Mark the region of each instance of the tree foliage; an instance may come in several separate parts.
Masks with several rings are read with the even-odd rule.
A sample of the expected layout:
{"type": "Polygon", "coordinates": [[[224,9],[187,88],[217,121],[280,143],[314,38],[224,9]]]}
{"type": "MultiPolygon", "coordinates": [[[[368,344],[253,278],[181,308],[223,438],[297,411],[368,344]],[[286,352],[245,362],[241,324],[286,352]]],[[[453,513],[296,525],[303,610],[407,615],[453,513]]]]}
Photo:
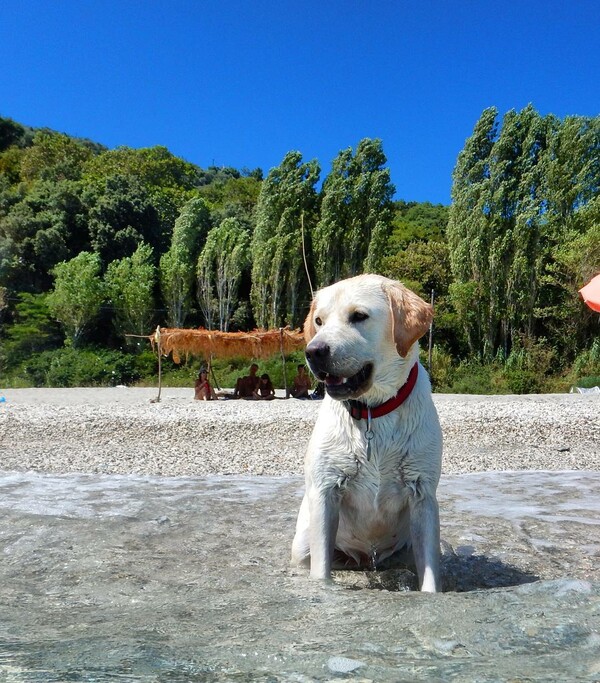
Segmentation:
{"type": "Polygon", "coordinates": [[[77,345],[81,340],[83,334],[98,314],[106,296],[106,290],[101,275],[101,264],[99,255],[87,252],[82,252],[70,260],[57,264],[53,270],[53,274],[55,278],[54,287],[47,298],[47,306],[56,319],[63,325],[68,339],[73,345],[77,345]]]}
{"type": "Polygon", "coordinates": [[[163,245],[163,229],[158,212],[152,202],[147,189],[133,176],[115,175],[107,178],[101,187],[90,188],[86,200],[91,205],[88,214],[88,226],[92,248],[100,257],[104,266],[113,261],[133,254],[140,244],[146,242],[159,251],[163,245]]]}
{"type": "Polygon", "coordinates": [[[22,147],[26,144],[28,132],[24,126],[12,120],[12,119],[0,117],[0,152],[3,152],[11,147],[22,147]]]}
{"type": "Polygon", "coordinates": [[[284,158],[281,165],[271,170],[263,183],[258,201],[256,224],[251,247],[252,265],[252,281],[251,300],[255,319],[259,327],[278,327],[285,321],[294,325],[298,323],[301,316],[300,307],[308,299],[306,275],[303,270],[302,250],[303,246],[303,234],[309,234],[315,219],[317,207],[317,194],[315,186],[319,178],[320,168],[316,161],[302,163],[302,155],[298,152],[289,152],[284,158]]]}
{"type": "Polygon", "coordinates": [[[208,233],[211,228],[211,216],[209,206],[203,198],[199,197],[192,197],[183,207],[175,223],[172,236],[171,247],[184,249],[189,255],[190,262],[195,264],[202,249],[205,243],[208,233]]]}
{"type": "Polygon", "coordinates": [[[190,310],[191,300],[191,289],[194,277],[194,270],[188,252],[180,247],[172,247],[160,257],[159,275],[161,294],[166,307],[165,319],[169,327],[183,327],[190,310]]]}
{"type": "MultiPolygon", "coordinates": [[[[203,324],[225,330],[300,324],[308,307],[312,288],[371,269],[401,280],[427,298],[435,291],[437,357],[492,359],[511,368],[510,387],[537,386],[535,377],[519,384],[519,372],[533,373],[540,357],[558,365],[584,355],[599,331],[599,319],[577,298],[577,290],[600,269],[600,118],[542,116],[532,106],[500,116],[495,108],[483,111],[453,170],[452,207],[392,200],[394,192],[381,141],[367,139],[337,155],[319,193],[319,164],[291,151],[263,180],[262,171],[212,166],[204,170],[159,147],[109,150],[96,143],[0,118],[0,280],[3,358],[8,362],[7,349],[38,350],[22,341],[28,329],[52,346],[58,342],[54,334],[44,332],[45,295],[72,343],[123,344],[111,331],[149,333],[156,322],[177,327],[203,324]],[[112,306],[102,304],[109,286],[112,306]],[[514,361],[528,353],[528,363],[514,361]],[[151,285],[158,273],[160,288],[151,285]]],[[[577,367],[596,367],[582,361],[577,367]]]]}
{"type": "MultiPolygon", "coordinates": [[[[26,292],[21,292],[17,297],[14,313],[14,321],[7,331],[3,347],[4,363],[10,360],[11,364],[16,364],[31,355],[42,351],[58,344],[62,338],[60,332],[60,328],[51,315],[46,302],[47,294],[33,294],[26,292]]],[[[0,310],[2,307],[2,292],[0,292],[0,310]]]]}
{"type": "Polygon", "coordinates": [[[238,303],[238,294],[241,278],[250,265],[250,239],[248,231],[235,218],[226,218],[221,224],[210,232],[197,264],[198,289],[198,298],[208,329],[218,329],[227,333],[234,310],[238,303]]]}
{"type": "Polygon", "coordinates": [[[202,197],[193,197],[184,206],[175,223],[169,250],[160,257],[160,282],[162,295],[166,306],[168,324],[173,327],[182,327],[190,312],[193,298],[196,264],[211,227],[211,217],[209,207],[202,197]]]}
{"type": "Polygon", "coordinates": [[[154,291],[156,276],[156,269],[152,247],[147,244],[140,244],[131,257],[125,257],[110,263],[105,274],[105,279],[108,295],[111,299],[115,314],[115,324],[119,335],[123,337],[128,334],[146,335],[152,327],[154,316],[154,291]]]}
{"type": "Polygon", "coordinates": [[[0,256],[0,280],[11,289],[18,291],[46,291],[52,283],[50,272],[59,261],[68,260],[89,247],[86,223],[87,211],[82,198],[80,188],[76,182],[67,180],[58,182],[45,180],[36,182],[26,194],[20,196],[16,193],[9,197],[11,191],[6,192],[6,210],[3,216],[0,212],[0,243],[5,245],[0,256]]]}
{"type": "Polygon", "coordinates": [[[556,265],[559,247],[590,230],[590,205],[598,195],[600,176],[600,119],[573,117],[560,121],[553,116],[543,117],[530,105],[520,112],[508,111],[499,128],[496,109],[485,110],[458,158],[454,173],[448,235],[454,280],[451,291],[471,352],[491,359],[500,348],[506,357],[517,338],[548,336],[557,342],[565,299],[556,265]]]}
{"type": "Polygon", "coordinates": [[[78,179],[86,162],[94,155],[90,148],[79,141],[66,135],[48,131],[39,131],[34,136],[32,145],[26,148],[21,158],[21,176],[25,181],[44,180],[58,181],[78,179]]]}
{"type": "Polygon", "coordinates": [[[393,253],[399,250],[404,250],[412,243],[418,241],[441,241],[445,239],[449,211],[448,207],[440,204],[434,205],[428,202],[419,203],[415,202],[396,201],[394,205],[394,215],[392,231],[388,244],[388,252],[393,253]]]}
{"type": "Polygon", "coordinates": [[[314,232],[313,244],[318,285],[323,286],[342,278],[377,270],[386,251],[388,238],[392,227],[393,210],[392,199],[395,189],[391,182],[389,169],[385,168],[386,160],[380,140],[364,139],[358,144],[355,155],[351,147],[341,151],[333,161],[331,170],[324,182],[322,190],[320,219],[314,232]]]}

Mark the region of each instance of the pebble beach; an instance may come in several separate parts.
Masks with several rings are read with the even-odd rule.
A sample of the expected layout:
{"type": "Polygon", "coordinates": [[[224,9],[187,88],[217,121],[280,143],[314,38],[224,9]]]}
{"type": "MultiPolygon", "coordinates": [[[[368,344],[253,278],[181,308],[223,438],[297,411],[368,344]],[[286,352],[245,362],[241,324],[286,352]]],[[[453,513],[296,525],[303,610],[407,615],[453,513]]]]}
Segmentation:
{"type": "MultiPolygon", "coordinates": [[[[291,399],[266,402],[222,400],[211,402],[193,401],[193,389],[163,388],[160,401],[155,403],[157,388],[110,388],[42,389],[5,389],[2,393],[6,400],[0,403],[0,470],[60,473],[96,473],[177,476],[228,475],[253,475],[286,476],[302,474],[305,449],[321,402],[291,399]]],[[[600,397],[596,395],[561,394],[515,396],[433,395],[444,434],[443,473],[450,474],[502,470],[600,470],[600,397]]]]}

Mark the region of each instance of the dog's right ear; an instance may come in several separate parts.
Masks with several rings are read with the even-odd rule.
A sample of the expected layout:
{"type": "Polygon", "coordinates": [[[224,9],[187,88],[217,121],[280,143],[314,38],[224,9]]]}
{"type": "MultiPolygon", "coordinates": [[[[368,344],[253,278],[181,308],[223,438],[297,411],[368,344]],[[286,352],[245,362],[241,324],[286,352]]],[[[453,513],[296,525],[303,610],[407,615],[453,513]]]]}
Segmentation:
{"type": "Polygon", "coordinates": [[[305,320],[303,330],[306,343],[308,344],[315,335],[316,333],[316,328],[314,324],[315,301],[313,298],[309,312],[305,320]]]}

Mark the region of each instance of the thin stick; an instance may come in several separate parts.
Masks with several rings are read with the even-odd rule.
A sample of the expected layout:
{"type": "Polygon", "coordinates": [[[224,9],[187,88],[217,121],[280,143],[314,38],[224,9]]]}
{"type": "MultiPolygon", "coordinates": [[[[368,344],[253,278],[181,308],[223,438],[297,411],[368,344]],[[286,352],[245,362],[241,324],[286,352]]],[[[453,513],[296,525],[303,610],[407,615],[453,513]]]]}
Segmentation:
{"type": "Polygon", "coordinates": [[[301,216],[301,225],[302,247],[303,259],[306,273],[309,285],[311,292],[311,294],[314,298],[314,291],[311,280],[308,267],[306,253],[305,245],[304,224],[304,211],[302,211],[301,216]]]}
{"type": "Polygon", "coordinates": [[[280,347],[282,360],[283,370],[283,376],[285,393],[285,397],[288,398],[288,390],[286,372],[286,363],[284,351],[283,336],[283,328],[279,328],[280,336],[280,347]]]}
{"type": "MultiPolygon", "coordinates": [[[[428,360],[428,369],[431,377],[432,371],[432,357],[433,335],[433,318],[431,324],[430,322],[429,337],[428,360]]],[[[434,305],[434,291],[432,288],[431,295],[431,304],[432,310],[434,305]]]]}
{"type": "Polygon", "coordinates": [[[209,366],[209,370],[212,377],[215,385],[218,390],[221,391],[221,387],[220,387],[216,377],[212,363],[212,354],[210,355],[209,366]]]}
{"type": "Polygon", "coordinates": [[[157,342],[158,362],[158,396],[150,402],[160,402],[161,398],[162,380],[162,366],[161,359],[162,361],[161,339],[160,326],[157,326],[155,337],[157,342]]]}

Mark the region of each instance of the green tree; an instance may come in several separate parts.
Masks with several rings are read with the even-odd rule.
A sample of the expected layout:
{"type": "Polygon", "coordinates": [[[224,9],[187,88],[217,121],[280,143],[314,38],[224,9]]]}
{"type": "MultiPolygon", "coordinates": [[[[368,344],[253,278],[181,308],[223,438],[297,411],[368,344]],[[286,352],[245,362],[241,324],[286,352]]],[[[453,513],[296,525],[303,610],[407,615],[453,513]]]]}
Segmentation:
{"type": "Polygon", "coordinates": [[[440,204],[434,205],[428,202],[419,203],[415,202],[395,201],[394,206],[395,212],[392,231],[388,243],[388,252],[393,253],[399,250],[406,249],[413,241],[426,241],[433,240],[440,241],[445,239],[446,229],[448,221],[449,207],[440,204]]]}
{"type": "Polygon", "coordinates": [[[21,182],[21,166],[25,150],[15,145],[9,147],[0,153],[0,178],[2,181],[1,185],[16,185],[21,182]]]}
{"type": "Polygon", "coordinates": [[[487,267],[483,273],[487,296],[486,347],[493,352],[500,347],[507,357],[514,339],[520,334],[533,335],[533,305],[537,297],[537,290],[546,247],[542,240],[542,210],[545,152],[547,145],[545,122],[532,107],[528,106],[520,112],[510,111],[504,117],[500,134],[495,142],[490,167],[490,209],[486,224],[487,233],[485,237],[487,267]]]}
{"type": "Polygon", "coordinates": [[[91,244],[94,251],[98,253],[104,265],[127,256],[131,256],[140,244],[147,243],[160,253],[163,243],[164,227],[161,223],[159,214],[147,190],[135,176],[117,175],[106,178],[102,186],[88,186],[84,196],[86,203],[89,207],[89,217],[88,226],[91,244]]]}
{"type": "Polygon", "coordinates": [[[115,313],[115,324],[118,332],[122,337],[127,334],[146,335],[150,333],[154,316],[154,291],[156,276],[152,246],[141,243],[131,257],[127,257],[110,263],[105,274],[105,279],[108,295],[110,296],[115,313]]]}
{"type": "Polygon", "coordinates": [[[456,314],[449,296],[449,290],[452,280],[449,252],[446,242],[439,240],[415,240],[404,249],[382,260],[381,274],[400,281],[428,301],[434,293],[434,337],[437,345],[442,344],[456,355],[462,350],[459,344],[460,331],[457,327],[456,314]]]}
{"type": "Polygon", "coordinates": [[[89,183],[102,182],[107,177],[123,175],[136,178],[145,188],[169,188],[182,191],[191,190],[198,186],[200,169],[194,165],[175,156],[166,148],[161,146],[156,146],[149,148],[135,149],[127,147],[120,147],[110,150],[89,159],[84,169],[84,176],[89,183]]]}
{"type": "MultiPolygon", "coordinates": [[[[1,325],[5,313],[8,308],[9,304],[8,290],[4,287],[0,287],[0,323],[1,325]]],[[[0,330],[3,329],[0,324],[0,330]]]]}
{"type": "Polygon", "coordinates": [[[380,140],[364,139],[358,144],[355,155],[351,148],[341,151],[333,161],[331,170],[324,182],[321,195],[321,216],[314,232],[313,245],[319,286],[326,285],[338,279],[378,269],[385,254],[388,239],[392,229],[393,209],[392,199],[395,189],[390,179],[389,169],[385,168],[386,160],[380,140]]]}
{"type": "Polygon", "coordinates": [[[238,291],[243,272],[249,268],[250,260],[250,238],[247,230],[235,218],[226,218],[221,224],[210,232],[205,245],[199,257],[197,270],[198,280],[198,299],[209,330],[217,325],[220,331],[228,331],[232,315],[238,303],[238,291]]]}
{"type": "Polygon", "coordinates": [[[33,182],[24,196],[7,191],[4,211],[0,210],[0,243],[4,244],[0,258],[0,281],[14,291],[25,290],[42,292],[46,290],[53,284],[49,273],[57,263],[71,258],[81,251],[89,248],[87,229],[87,210],[83,203],[79,183],[72,181],[55,182],[46,180],[33,182]]]}
{"type": "Polygon", "coordinates": [[[27,133],[26,132],[25,127],[9,118],[0,117],[0,153],[12,146],[23,146],[25,143],[27,133]]]}
{"type": "Polygon", "coordinates": [[[315,160],[303,164],[300,152],[288,152],[280,165],[272,169],[263,183],[258,200],[256,226],[251,244],[252,266],[252,278],[251,301],[255,320],[260,328],[277,327],[284,323],[298,324],[300,320],[301,303],[309,300],[308,285],[302,258],[303,238],[309,236],[315,221],[318,199],[315,187],[321,170],[315,160]]]}
{"type": "Polygon", "coordinates": [[[226,218],[235,218],[249,227],[254,227],[254,216],[262,181],[253,176],[244,176],[214,182],[199,189],[199,195],[207,201],[210,206],[211,219],[214,224],[218,225],[226,218]]]}
{"type": "MultiPolygon", "coordinates": [[[[202,171],[198,167],[175,156],[161,145],[149,148],[133,149],[125,146],[106,151],[90,159],[84,169],[83,179],[87,185],[102,188],[108,178],[123,175],[143,187],[149,201],[157,212],[162,232],[160,252],[168,244],[173,224],[182,207],[190,198],[193,192],[201,183],[200,176],[202,171]]],[[[156,250],[158,245],[152,243],[156,250]]]]}
{"type": "Polygon", "coordinates": [[[71,260],[57,264],[53,270],[55,280],[53,289],[47,298],[47,304],[50,311],[54,316],[64,327],[68,341],[77,347],[83,334],[97,316],[105,299],[105,286],[101,276],[101,263],[97,254],[82,252],[71,260]]]}
{"type": "Polygon", "coordinates": [[[93,155],[91,148],[71,137],[50,131],[43,130],[35,133],[33,140],[33,144],[24,151],[21,162],[21,176],[25,181],[42,180],[77,180],[81,175],[85,164],[93,155]]]}
{"type": "Polygon", "coordinates": [[[166,306],[168,324],[173,327],[182,327],[191,310],[192,295],[197,261],[211,227],[210,209],[204,198],[194,196],[184,206],[174,225],[170,249],[160,258],[160,283],[162,296],[166,306]]]}
{"type": "Polygon", "coordinates": [[[175,248],[182,248],[187,251],[191,262],[195,264],[201,251],[204,246],[208,233],[211,228],[211,222],[210,209],[205,199],[198,197],[192,197],[183,207],[175,223],[172,236],[171,246],[175,248]]]}
{"type": "Polygon", "coordinates": [[[577,222],[581,224],[568,232],[566,237],[557,248],[554,254],[555,259],[543,282],[547,290],[551,288],[554,295],[541,302],[536,314],[543,320],[545,336],[558,346],[558,340],[567,340],[572,354],[585,349],[598,337],[600,330],[597,314],[584,304],[576,294],[580,288],[600,272],[600,196],[598,196],[579,213],[577,222]]]}
{"type": "MultiPolygon", "coordinates": [[[[62,344],[62,337],[60,329],[56,322],[52,318],[46,302],[47,294],[34,294],[22,292],[17,295],[17,302],[15,306],[12,324],[7,327],[5,337],[2,346],[3,363],[7,366],[15,367],[25,358],[31,355],[62,344]]],[[[2,308],[1,291],[0,292],[0,309],[2,308]]]]}
{"type": "Polygon", "coordinates": [[[160,287],[163,300],[166,306],[166,317],[168,326],[178,328],[183,327],[186,318],[190,311],[191,289],[194,277],[194,272],[188,252],[182,247],[173,247],[160,257],[159,271],[160,287]]]}
{"type": "Polygon", "coordinates": [[[564,343],[571,331],[564,313],[572,308],[573,284],[558,261],[562,244],[575,241],[587,232],[593,219],[593,205],[600,188],[600,119],[568,118],[561,122],[553,116],[541,117],[531,105],[519,112],[510,111],[504,117],[498,133],[495,110],[485,110],[459,157],[455,170],[448,232],[452,269],[455,280],[450,289],[472,352],[487,358],[494,357],[499,348],[507,358],[514,343],[546,337],[567,353],[573,353],[564,343]]]}
{"type": "Polygon", "coordinates": [[[491,194],[490,169],[493,148],[497,132],[497,109],[489,108],[484,111],[475,126],[473,133],[459,154],[453,174],[452,199],[447,232],[452,270],[455,282],[450,288],[471,354],[481,353],[485,338],[489,313],[488,296],[484,275],[487,269],[488,233],[487,225],[491,211],[491,194]]]}

